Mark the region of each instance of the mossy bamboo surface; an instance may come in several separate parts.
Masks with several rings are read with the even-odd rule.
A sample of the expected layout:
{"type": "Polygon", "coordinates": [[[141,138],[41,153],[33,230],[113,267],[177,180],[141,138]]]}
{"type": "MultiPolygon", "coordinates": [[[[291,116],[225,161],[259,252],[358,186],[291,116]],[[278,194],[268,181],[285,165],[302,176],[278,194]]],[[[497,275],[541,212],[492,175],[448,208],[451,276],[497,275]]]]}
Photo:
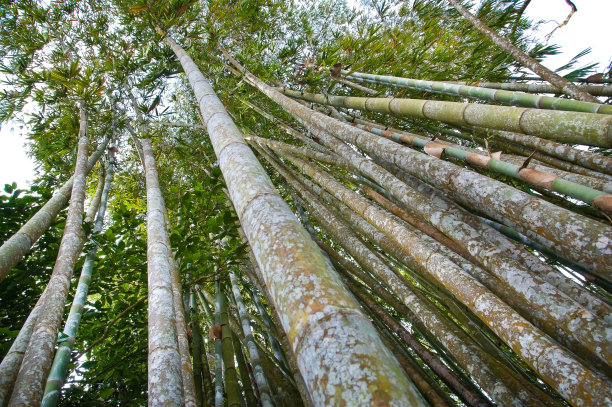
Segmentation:
{"type": "MultiPolygon", "coordinates": [[[[74,177],[66,181],[46,203],[17,232],[4,242],[0,248],[0,281],[2,281],[8,274],[13,266],[18,263],[40,237],[49,227],[60,211],[68,204],[73,186],[74,177]]],[[[88,159],[87,164],[86,173],[90,172],[105,150],[110,138],[106,136],[92,155],[88,159]]]]}
{"type": "Polygon", "coordinates": [[[451,146],[435,141],[431,141],[415,135],[401,134],[386,130],[382,130],[371,126],[356,124],[352,124],[358,128],[394,141],[405,143],[412,146],[421,148],[431,156],[439,158],[444,154],[450,157],[462,160],[473,166],[484,168],[525,182],[529,184],[563,194],[587,203],[609,214],[612,214],[612,195],[560,177],[554,174],[533,169],[482,154],[472,153],[457,146],[451,146]]]}
{"type": "Polygon", "coordinates": [[[480,210],[501,222],[518,229],[566,258],[571,259],[583,267],[606,280],[612,280],[612,265],[610,260],[612,253],[612,230],[609,226],[561,208],[518,190],[503,183],[450,163],[399,146],[393,142],[376,136],[306,108],[298,103],[292,103],[272,88],[253,79],[253,83],[271,98],[287,108],[293,114],[302,118],[316,128],[329,131],[341,139],[357,146],[374,158],[381,158],[442,189],[448,190],[466,204],[480,210]]]}
{"type": "Polygon", "coordinates": [[[420,242],[417,237],[358,195],[303,161],[293,157],[292,162],[301,170],[350,207],[394,240],[440,283],[481,319],[551,386],[573,405],[600,405],[612,402],[610,395],[608,384],[577,360],[569,353],[532,325],[457,266],[439,254],[432,251],[420,242]]]}
{"type": "MultiPolygon", "coordinates": [[[[557,88],[547,83],[524,83],[513,81],[503,83],[489,82],[480,82],[470,85],[473,86],[497,89],[502,89],[512,91],[517,91],[535,93],[544,93],[557,94],[561,93],[557,88]]],[[[581,89],[589,93],[594,96],[612,96],[612,86],[608,85],[576,85],[581,89]]]]}
{"type": "Polygon", "coordinates": [[[41,402],[44,390],[44,386],[52,364],[55,347],[72,276],[74,266],[84,243],[85,236],[82,228],[88,159],[87,155],[89,142],[87,113],[83,102],[79,102],[79,122],[80,126],[76,162],[70,202],[64,231],[51,277],[43,295],[41,306],[42,310],[35,322],[29,343],[25,352],[8,406],[15,407],[25,405],[37,405],[41,402]]]}
{"type": "MultiPolygon", "coordinates": [[[[68,373],[68,367],[71,357],[71,352],[74,346],[78,329],[89,289],[94,264],[98,249],[98,247],[94,240],[94,245],[87,254],[79,279],[76,291],[64,328],[62,332],[66,337],[58,346],[47,382],[45,388],[43,399],[41,403],[41,407],[52,407],[57,405],[61,394],[61,389],[68,373]]],[[[98,207],[93,230],[94,234],[99,233],[102,229],[107,203],[109,191],[112,179],[113,165],[111,162],[107,167],[106,175],[103,183],[98,204],[96,204],[96,199],[92,200],[91,207],[98,207]]]]}
{"type": "Polygon", "coordinates": [[[448,95],[474,98],[482,100],[498,102],[510,105],[546,109],[582,112],[608,114],[612,114],[612,106],[599,103],[595,103],[569,99],[538,95],[522,92],[505,90],[501,89],[497,90],[484,87],[480,87],[450,83],[438,81],[433,81],[381,75],[342,70],[347,79],[406,88],[448,95]]]}
{"type": "Polygon", "coordinates": [[[546,139],[573,144],[581,144],[612,148],[612,117],[608,115],[589,113],[547,110],[518,107],[485,105],[481,104],[413,99],[358,97],[316,94],[291,90],[284,88],[279,90],[287,96],[322,104],[345,108],[384,113],[389,113],[416,118],[429,119],[462,126],[475,126],[528,134],[546,139]]]}
{"type": "Polygon", "coordinates": [[[270,388],[263,370],[260,357],[252,332],[250,324],[238,285],[236,275],[231,269],[229,273],[232,290],[237,306],[242,330],[244,334],[246,342],[245,343],[253,369],[253,373],[257,386],[259,390],[260,398],[263,407],[273,407],[273,402],[271,397],[270,388]]]}
{"type": "MultiPolygon", "coordinates": [[[[424,196],[417,205],[414,201],[416,195],[414,191],[369,160],[355,153],[351,148],[322,131],[310,129],[326,144],[347,159],[351,168],[372,177],[392,192],[396,198],[409,205],[421,215],[453,239],[458,244],[462,244],[492,273],[504,282],[506,286],[496,280],[492,280],[485,274],[480,273],[480,282],[496,283],[495,292],[516,305],[522,314],[561,342],[570,346],[582,356],[595,363],[612,365],[612,352],[607,332],[611,329],[608,324],[600,320],[547,283],[532,275],[529,270],[505,254],[460,220],[447,213],[438,213],[424,196]],[[578,326],[591,326],[586,331],[578,326]]],[[[310,123],[304,122],[307,127],[310,123]]]]}
{"type": "MultiPolygon", "coordinates": [[[[478,357],[483,351],[466,339],[465,333],[460,334],[458,328],[453,330],[447,324],[442,327],[439,319],[430,312],[423,311],[422,307],[414,308],[419,301],[408,288],[403,280],[390,269],[368,248],[357,238],[350,228],[337,218],[327,209],[323,205],[317,204],[318,199],[303,188],[298,187],[304,195],[306,202],[313,210],[320,224],[361,264],[381,281],[411,309],[410,315],[417,318],[427,327],[427,319],[438,327],[434,332],[435,336],[440,338],[446,348],[474,378],[497,402],[507,405],[521,405],[522,401],[531,400],[529,404],[536,405],[540,403],[524,390],[521,385],[498,369],[495,363],[493,367],[490,360],[482,359],[478,357]]],[[[288,180],[292,179],[287,172],[276,165],[275,166],[288,180]]],[[[406,314],[406,310],[402,307],[398,307],[400,312],[406,314]]],[[[384,246],[380,239],[376,241],[384,246]]],[[[384,293],[383,298],[390,299],[384,293]]]]}
{"type": "Polygon", "coordinates": [[[428,350],[405,328],[397,321],[385,310],[371,298],[365,292],[350,281],[350,279],[344,279],[351,286],[351,290],[358,298],[365,305],[411,348],[413,349],[418,356],[464,400],[471,406],[488,406],[491,404],[481,396],[469,388],[445,365],[434,355],[428,350]]]}
{"type": "MultiPolygon", "coordinates": [[[[472,253],[491,271],[508,283],[519,296],[527,294],[526,298],[533,306],[520,308],[524,315],[528,315],[549,333],[580,350],[581,355],[593,360],[592,356],[596,355],[609,365],[609,345],[606,332],[609,327],[604,321],[593,320],[593,316],[579,312],[576,304],[544,282],[530,277],[530,270],[506,256],[496,247],[485,240],[466,224],[460,229],[461,221],[451,214],[441,212],[429,203],[429,199],[424,196],[417,203],[413,200],[419,195],[413,190],[406,189],[406,185],[391,178],[370,162],[357,154],[347,146],[321,132],[314,129],[319,138],[342,155],[343,159],[335,158],[338,164],[349,158],[356,160],[343,166],[361,171],[379,181],[391,191],[397,199],[407,204],[455,240],[459,244],[470,242],[468,246],[472,253]],[[585,331],[574,327],[571,315],[581,314],[584,323],[599,327],[595,336],[590,332],[584,337],[585,331]],[[565,304],[567,308],[558,306],[559,302],[565,304]],[[584,344],[590,344],[586,350],[584,344]],[[479,246],[478,252],[473,251],[479,246]]],[[[505,294],[507,290],[500,286],[496,292],[505,294]]],[[[481,281],[492,281],[487,276],[481,275],[481,281]]],[[[278,142],[265,142],[271,145],[283,145],[278,142]]],[[[286,147],[300,152],[300,148],[286,147]]],[[[317,157],[322,155],[318,153],[310,153],[317,157]]],[[[323,156],[325,163],[329,158],[323,156]]],[[[510,295],[511,300],[518,299],[510,295]]]]}
{"type": "Polygon", "coordinates": [[[283,199],[279,196],[269,178],[246,143],[208,82],[185,51],[167,36],[165,41],[173,50],[181,63],[193,89],[238,217],[262,272],[262,276],[271,296],[271,300],[281,316],[281,321],[315,405],[329,405],[332,401],[349,405],[367,405],[392,400],[399,405],[421,404],[416,391],[390,353],[383,345],[374,328],[340,280],[283,199]],[[349,377],[343,374],[352,365],[355,373],[349,377]]]}

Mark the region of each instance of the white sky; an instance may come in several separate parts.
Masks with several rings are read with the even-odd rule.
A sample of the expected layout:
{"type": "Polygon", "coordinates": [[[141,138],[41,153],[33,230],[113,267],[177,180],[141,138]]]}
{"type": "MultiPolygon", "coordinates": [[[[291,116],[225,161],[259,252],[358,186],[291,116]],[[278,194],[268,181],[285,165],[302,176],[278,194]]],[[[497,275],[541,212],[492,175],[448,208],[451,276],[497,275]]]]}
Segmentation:
{"type": "MultiPolygon", "coordinates": [[[[562,55],[549,58],[544,62],[547,67],[554,69],[562,65],[579,52],[589,46],[593,49],[592,53],[580,60],[582,65],[592,62],[598,62],[600,71],[608,65],[612,56],[612,46],[610,45],[609,20],[612,15],[612,0],[573,0],[578,10],[572,17],[568,25],[556,31],[550,42],[562,45],[562,55]]],[[[7,183],[16,182],[20,188],[27,188],[34,177],[34,164],[26,154],[24,145],[25,137],[17,126],[11,123],[5,123],[0,129],[0,189],[7,183]]],[[[537,21],[542,20],[549,21],[540,26],[537,35],[542,38],[551,31],[569,15],[570,7],[562,0],[532,0],[526,11],[527,16],[537,21]]]]}

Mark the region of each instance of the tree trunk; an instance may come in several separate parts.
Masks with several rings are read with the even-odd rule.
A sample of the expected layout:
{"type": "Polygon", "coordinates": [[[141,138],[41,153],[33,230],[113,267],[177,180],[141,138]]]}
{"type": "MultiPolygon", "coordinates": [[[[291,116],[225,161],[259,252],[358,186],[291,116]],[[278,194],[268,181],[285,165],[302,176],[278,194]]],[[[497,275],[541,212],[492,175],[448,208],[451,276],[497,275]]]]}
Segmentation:
{"type": "Polygon", "coordinates": [[[458,12],[468,20],[482,33],[505,52],[512,56],[515,60],[531,70],[539,76],[550,83],[562,92],[579,100],[595,103],[599,103],[599,101],[591,95],[582,90],[564,78],[546,68],[510,42],[500,36],[480,20],[473,15],[457,0],[448,0],[458,12]]]}

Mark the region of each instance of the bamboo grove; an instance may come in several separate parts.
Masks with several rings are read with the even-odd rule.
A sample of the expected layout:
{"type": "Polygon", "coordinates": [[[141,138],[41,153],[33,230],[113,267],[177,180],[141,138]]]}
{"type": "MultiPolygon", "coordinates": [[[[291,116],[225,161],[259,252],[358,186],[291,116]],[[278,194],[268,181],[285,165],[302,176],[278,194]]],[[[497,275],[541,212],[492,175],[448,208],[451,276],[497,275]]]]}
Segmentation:
{"type": "Polygon", "coordinates": [[[583,79],[595,68],[571,58],[562,77],[538,62],[558,49],[535,42],[527,33],[533,24],[523,14],[530,1],[486,0],[477,8],[458,1],[371,2],[354,6],[343,2],[232,2],[219,0],[35,2],[23,0],[2,4],[0,121],[26,130],[30,154],[40,167],[29,191],[7,184],[1,197],[0,298],[0,406],[229,406],[612,406],[612,116],[609,66],[600,79],[583,79]]]}

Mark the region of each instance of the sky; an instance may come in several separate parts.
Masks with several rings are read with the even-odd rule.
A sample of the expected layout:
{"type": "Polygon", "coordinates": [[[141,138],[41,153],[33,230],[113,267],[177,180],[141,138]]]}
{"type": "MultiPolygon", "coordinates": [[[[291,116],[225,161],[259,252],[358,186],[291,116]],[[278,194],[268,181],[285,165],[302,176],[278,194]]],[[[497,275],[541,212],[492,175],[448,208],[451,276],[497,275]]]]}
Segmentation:
{"type": "MultiPolygon", "coordinates": [[[[592,47],[592,52],[581,60],[581,66],[591,62],[599,63],[600,72],[608,65],[612,57],[612,48],[610,44],[608,27],[609,19],[612,14],[612,0],[572,0],[578,10],[572,17],[567,25],[557,30],[551,38],[550,43],[562,44],[561,55],[551,57],[544,61],[545,66],[554,69],[562,65],[586,47],[592,47]]],[[[26,140],[22,130],[15,123],[4,123],[0,129],[0,189],[7,183],[17,182],[19,188],[27,188],[34,177],[34,162],[27,156],[24,144],[26,140]]],[[[534,34],[539,38],[543,38],[559,24],[565,20],[570,11],[570,7],[562,0],[532,0],[527,9],[526,15],[536,21],[545,21],[534,34]]]]}

